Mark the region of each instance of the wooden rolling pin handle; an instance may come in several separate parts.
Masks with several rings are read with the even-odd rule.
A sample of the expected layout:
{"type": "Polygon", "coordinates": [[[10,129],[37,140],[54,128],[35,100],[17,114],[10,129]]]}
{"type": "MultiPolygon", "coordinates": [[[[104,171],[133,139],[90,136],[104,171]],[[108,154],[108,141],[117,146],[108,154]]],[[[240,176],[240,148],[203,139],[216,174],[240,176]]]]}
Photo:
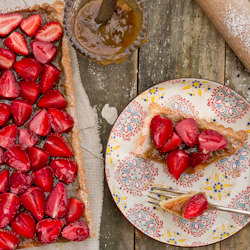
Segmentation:
{"type": "Polygon", "coordinates": [[[195,0],[198,4],[204,11],[208,17],[238,57],[248,70],[250,71],[250,2],[247,0],[195,0]]]}

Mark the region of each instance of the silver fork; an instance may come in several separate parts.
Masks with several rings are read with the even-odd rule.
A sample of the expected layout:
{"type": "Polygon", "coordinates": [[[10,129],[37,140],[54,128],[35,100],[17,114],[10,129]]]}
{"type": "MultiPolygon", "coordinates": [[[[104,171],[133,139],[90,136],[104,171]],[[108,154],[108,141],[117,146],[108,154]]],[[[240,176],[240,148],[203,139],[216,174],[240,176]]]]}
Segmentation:
{"type": "MultiPolygon", "coordinates": [[[[189,192],[172,189],[163,188],[157,187],[151,187],[151,190],[155,190],[162,191],[162,192],[149,191],[149,193],[155,195],[160,196],[158,195],[168,198],[174,198],[182,194],[189,194],[189,192]],[[165,193],[162,193],[163,192],[165,193]]],[[[222,206],[209,202],[208,209],[215,209],[228,212],[240,214],[250,216],[250,211],[249,211],[222,206]]],[[[158,198],[148,195],[148,199],[149,197],[151,200],[147,202],[156,206],[160,207],[159,202],[163,200],[162,199],[158,198]],[[155,201],[150,201],[153,200],[155,201]]]]}

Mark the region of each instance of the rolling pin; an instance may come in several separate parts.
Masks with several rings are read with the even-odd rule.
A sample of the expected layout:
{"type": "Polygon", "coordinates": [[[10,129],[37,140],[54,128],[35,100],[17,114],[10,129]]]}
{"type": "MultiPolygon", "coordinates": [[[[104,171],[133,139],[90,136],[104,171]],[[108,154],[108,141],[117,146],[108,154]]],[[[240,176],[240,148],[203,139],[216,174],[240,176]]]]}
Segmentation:
{"type": "Polygon", "coordinates": [[[232,49],[234,52],[249,71],[250,71],[250,0],[196,0],[199,6],[203,9],[205,13],[232,49]]]}

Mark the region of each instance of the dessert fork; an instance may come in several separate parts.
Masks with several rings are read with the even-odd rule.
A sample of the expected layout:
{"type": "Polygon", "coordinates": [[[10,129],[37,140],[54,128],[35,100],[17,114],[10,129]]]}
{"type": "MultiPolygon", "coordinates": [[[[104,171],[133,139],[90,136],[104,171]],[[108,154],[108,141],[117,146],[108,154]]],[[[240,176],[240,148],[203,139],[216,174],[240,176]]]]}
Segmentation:
{"type": "MultiPolygon", "coordinates": [[[[169,198],[174,198],[182,194],[189,194],[189,192],[172,189],[156,187],[151,187],[151,189],[152,190],[148,192],[153,195],[161,196],[169,198]],[[154,190],[163,191],[161,192],[152,191],[153,190],[154,190]]],[[[222,206],[209,202],[208,203],[208,209],[215,209],[228,212],[240,214],[250,216],[250,211],[249,211],[222,206]]],[[[146,196],[151,200],[147,202],[156,206],[160,207],[159,202],[163,200],[162,199],[154,197],[150,195],[146,196]]]]}

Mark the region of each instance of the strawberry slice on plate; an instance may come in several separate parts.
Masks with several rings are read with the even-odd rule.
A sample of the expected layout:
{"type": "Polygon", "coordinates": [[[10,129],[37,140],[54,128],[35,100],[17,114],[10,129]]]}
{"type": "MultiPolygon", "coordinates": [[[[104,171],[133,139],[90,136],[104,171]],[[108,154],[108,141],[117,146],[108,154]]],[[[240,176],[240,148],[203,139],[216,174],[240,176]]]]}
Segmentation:
{"type": "Polygon", "coordinates": [[[51,108],[64,109],[67,107],[67,103],[63,96],[59,91],[55,89],[51,89],[46,92],[43,97],[41,97],[37,104],[39,108],[51,108]]]}
{"type": "Polygon", "coordinates": [[[33,37],[37,32],[41,25],[42,17],[41,15],[37,14],[35,15],[33,15],[29,16],[22,21],[20,25],[20,27],[24,33],[31,37],[33,37]]]}
{"type": "Polygon", "coordinates": [[[52,218],[57,219],[64,217],[66,213],[67,209],[67,191],[65,185],[61,182],[59,182],[53,189],[49,195],[46,201],[45,210],[45,214],[52,218]]]}
{"type": "Polygon", "coordinates": [[[9,171],[7,169],[3,169],[5,170],[0,171],[0,193],[4,193],[8,191],[9,187],[9,171]]]}
{"type": "Polygon", "coordinates": [[[210,154],[209,153],[205,154],[202,154],[204,153],[197,151],[199,152],[195,152],[189,155],[190,157],[190,166],[194,168],[195,167],[200,164],[204,164],[206,161],[210,156],[210,154]]]}
{"type": "Polygon", "coordinates": [[[172,136],[169,138],[163,147],[159,149],[160,154],[161,153],[165,153],[173,150],[178,148],[182,143],[182,141],[180,137],[174,132],[173,132],[172,136]]]}
{"type": "Polygon", "coordinates": [[[38,139],[37,135],[28,129],[23,128],[19,128],[18,131],[18,139],[19,143],[23,149],[25,149],[29,148],[33,146],[37,143],[39,139],[38,139]]]}
{"type": "Polygon", "coordinates": [[[13,65],[14,68],[18,75],[20,75],[23,79],[28,80],[35,81],[38,77],[40,74],[42,70],[42,67],[40,63],[36,60],[32,58],[26,58],[19,61],[16,61],[13,65]]]}
{"type": "Polygon", "coordinates": [[[7,250],[15,250],[19,243],[19,238],[17,234],[13,232],[1,229],[0,232],[0,249],[7,250]]]}
{"type": "Polygon", "coordinates": [[[11,227],[12,231],[18,234],[19,236],[24,237],[30,239],[34,239],[35,235],[35,228],[36,226],[35,221],[32,215],[31,215],[27,212],[21,211],[14,219],[11,223],[11,227]]]}
{"type": "Polygon", "coordinates": [[[11,110],[10,106],[4,103],[0,103],[0,126],[4,126],[7,122],[9,119],[11,114],[11,110]]]}
{"type": "Polygon", "coordinates": [[[43,219],[44,215],[45,197],[43,190],[38,187],[36,187],[32,186],[21,195],[21,202],[22,206],[26,209],[38,220],[39,220],[43,219]]]}
{"type": "MultiPolygon", "coordinates": [[[[4,162],[4,154],[5,154],[3,149],[1,147],[0,149],[0,164],[3,164],[4,162]]],[[[0,192],[1,192],[1,191],[0,190],[0,192]]]]}
{"type": "Polygon", "coordinates": [[[66,215],[65,216],[66,224],[69,224],[80,219],[81,218],[83,214],[85,209],[85,205],[80,201],[76,199],[71,197],[68,202],[68,206],[66,215]]]}
{"type": "Polygon", "coordinates": [[[26,41],[24,36],[20,33],[16,31],[14,31],[6,38],[5,43],[6,47],[10,49],[12,51],[16,53],[16,54],[27,55],[29,54],[29,49],[28,49],[26,41]]]}
{"type": "Polygon", "coordinates": [[[55,45],[51,43],[46,42],[34,41],[30,43],[32,50],[34,56],[39,62],[43,64],[50,63],[53,59],[55,56],[57,51],[55,45]]]}
{"type": "Polygon", "coordinates": [[[21,22],[22,22],[23,18],[24,17],[20,14],[16,13],[12,13],[10,14],[0,14],[0,36],[3,37],[7,35],[13,30],[18,27],[21,22]]]}
{"type": "Polygon", "coordinates": [[[13,100],[11,106],[11,111],[15,124],[19,125],[17,126],[22,126],[29,118],[32,113],[32,106],[24,101],[20,100],[13,100]]]}
{"type": "Polygon", "coordinates": [[[0,48],[0,68],[5,69],[11,69],[13,64],[15,60],[15,53],[14,53],[11,51],[7,49],[0,48]]]}
{"type": "Polygon", "coordinates": [[[35,186],[36,185],[42,189],[43,189],[44,192],[49,192],[52,190],[53,186],[54,175],[53,170],[50,166],[46,166],[33,172],[32,175],[35,186]]]}
{"type": "Polygon", "coordinates": [[[34,104],[37,100],[40,94],[41,90],[41,88],[39,84],[35,81],[21,81],[20,83],[19,81],[20,90],[20,94],[22,98],[23,99],[29,103],[32,104],[34,104]]]}
{"type": "Polygon", "coordinates": [[[36,147],[32,147],[28,149],[28,154],[32,168],[32,170],[39,169],[46,165],[49,159],[49,153],[46,151],[40,148],[36,147]]]}
{"type": "Polygon", "coordinates": [[[20,94],[20,88],[18,84],[12,71],[8,70],[6,70],[2,75],[0,78],[0,97],[8,99],[12,99],[17,98],[20,94]]]}
{"type": "Polygon", "coordinates": [[[23,150],[21,146],[16,144],[5,152],[5,163],[15,169],[24,172],[26,172],[30,170],[30,162],[27,153],[23,150]]]}
{"type": "Polygon", "coordinates": [[[17,126],[15,125],[12,125],[5,127],[0,130],[0,146],[6,150],[12,147],[16,142],[17,130],[17,126]]]}
{"type": "Polygon", "coordinates": [[[55,21],[51,21],[40,28],[37,33],[35,37],[36,40],[44,42],[53,42],[57,40],[61,37],[63,33],[63,29],[60,23],[59,23],[55,21]]]}

